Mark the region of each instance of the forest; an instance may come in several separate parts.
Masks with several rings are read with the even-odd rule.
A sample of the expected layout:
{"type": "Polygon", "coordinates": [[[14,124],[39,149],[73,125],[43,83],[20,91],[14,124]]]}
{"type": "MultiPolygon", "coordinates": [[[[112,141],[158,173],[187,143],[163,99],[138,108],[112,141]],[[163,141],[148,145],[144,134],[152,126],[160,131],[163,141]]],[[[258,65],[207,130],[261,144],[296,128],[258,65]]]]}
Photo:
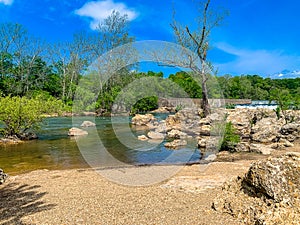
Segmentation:
{"type": "MultiPolygon", "coordinates": [[[[88,67],[95,59],[111,49],[124,44],[132,42],[136,39],[129,34],[126,16],[122,16],[117,12],[113,12],[95,32],[91,33],[81,32],[74,34],[72,41],[50,44],[33,36],[21,24],[6,23],[0,24],[0,91],[2,98],[12,97],[40,98],[49,101],[53,101],[57,105],[60,101],[65,111],[71,111],[77,87],[81,78],[89,76],[86,72],[88,67]],[[118,20],[118,26],[114,25],[118,20]]],[[[170,75],[159,72],[139,72],[139,65],[132,65],[123,68],[111,76],[107,81],[103,82],[96,100],[92,98],[86,90],[77,90],[77,94],[82,95],[84,110],[91,111],[96,111],[100,114],[108,114],[112,111],[114,102],[121,91],[135,80],[150,77],[157,79],[146,85],[154,86],[151,91],[138,94],[134,88],[128,90],[121,100],[125,102],[125,108],[133,113],[149,111],[157,107],[158,96],[169,96],[197,98],[202,98],[201,85],[193,77],[191,72],[182,71],[170,75]]],[[[248,75],[234,76],[228,75],[220,76],[208,75],[215,78],[218,85],[213,87],[221,90],[222,95],[211,95],[211,97],[220,97],[234,99],[273,100],[284,102],[289,107],[299,109],[300,101],[300,78],[292,79],[275,79],[265,78],[258,75],[248,75]]]]}

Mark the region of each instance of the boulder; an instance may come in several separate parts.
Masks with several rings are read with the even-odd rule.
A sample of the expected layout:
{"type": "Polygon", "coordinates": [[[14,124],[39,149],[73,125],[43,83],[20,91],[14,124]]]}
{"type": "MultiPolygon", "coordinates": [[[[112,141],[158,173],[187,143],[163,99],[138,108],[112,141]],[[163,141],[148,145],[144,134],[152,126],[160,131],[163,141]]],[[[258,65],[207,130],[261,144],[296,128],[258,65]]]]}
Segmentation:
{"type": "Polygon", "coordinates": [[[187,134],[178,130],[172,129],[174,130],[172,130],[167,133],[167,137],[170,138],[179,139],[183,139],[187,138],[187,134]]]}
{"type": "Polygon", "coordinates": [[[22,133],[19,135],[18,136],[19,139],[22,140],[33,140],[38,139],[38,137],[35,133],[29,132],[25,132],[23,133],[22,133]]]}
{"type": "Polygon", "coordinates": [[[73,127],[69,129],[68,136],[80,136],[87,135],[88,133],[87,131],[74,127],[73,127]]]}
{"type": "Polygon", "coordinates": [[[202,138],[198,140],[198,148],[205,148],[206,146],[206,142],[207,142],[206,138],[202,138]]]}
{"type": "Polygon", "coordinates": [[[200,128],[200,135],[205,136],[210,136],[211,126],[209,125],[202,125],[200,128]]]}
{"type": "Polygon", "coordinates": [[[271,157],[268,159],[261,161],[254,162],[251,166],[248,171],[243,177],[239,177],[224,184],[221,192],[213,202],[212,209],[225,213],[227,213],[239,219],[245,224],[259,224],[263,225],[284,224],[300,224],[300,166],[300,153],[286,153],[285,155],[278,157],[271,157]]]}
{"type": "Polygon", "coordinates": [[[261,154],[266,155],[270,155],[271,153],[274,149],[273,150],[272,146],[265,145],[261,144],[256,144],[252,143],[251,145],[250,143],[250,152],[260,153],[261,154]]]}
{"type": "Polygon", "coordinates": [[[185,140],[178,139],[174,140],[175,141],[165,143],[164,146],[168,148],[175,149],[181,146],[183,146],[187,145],[187,141],[185,140]]]}
{"type": "Polygon", "coordinates": [[[166,126],[172,128],[172,127],[177,125],[180,124],[180,120],[179,122],[175,117],[175,115],[170,115],[166,118],[165,123],[166,121],[166,126]]]}
{"type": "Polygon", "coordinates": [[[277,142],[279,140],[281,127],[283,125],[275,118],[264,118],[259,121],[252,127],[251,134],[251,139],[256,142],[267,143],[277,142]]]}
{"type": "Polygon", "coordinates": [[[237,143],[237,144],[234,149],[235,152],[250,152],[250,143],[248,142],[241,142],[237,143]]]}
{"type": "Polygon", "coordinates": [[[167,132],[169,128],[167,126],[165,121],[163,120],[164,121],[160,121],[160,124],[159,122],[158,126],[155,127],[155,132],[163,133],[167,132]]]}
{"type": "Polygon", "coordinates": [[[283,125],[281,128],[280,132],[282,135],[291,136],[296,138],[300,137],[300,123],[290,123],[283,125]]]}
{"type": "Polygon", "coordinates": [[[92,127],[96,126],[96,124],[90,121],[85,121],[79,126],[84,127],[92,127]]]}
{"type": "Polygon", "coordinates": [[[226,122],[231,122],[234,127],[236,128],[237,132],[238,135],[243,138],[248,138],[250,137],[251,129],[251,121],[252,117],[250,112],[249,110],[239,109],[237,110],[232,110],[228,111],[229,113],[228,118],[227,116],[226,122]]]}
{"type": "Polygon", "coordinates": [[[165,134],[164,134],[157,132],[151,131],[149,132],[148,132],[147,136],[151,139],[164,139],[165,138],[165,134]]]}
{"type": "Polygon", "coordinates": [[[0,170],[0,185],[4,183],[7,178],[7,174],[5,173],[4,172],[1,168],[0,170]]]}
{"type": "Polygon", "coordinates": [[[209,155],[204,157],[203,160],[207,161],[208,162],[213,162],[216,158],[217,160],[217,155],[215,154],[209,154],[209,155]]]}
{"type": "Polygon", "coordinates": [[[148,126],[146,125],[152,122],[156,121],[156,118],[151,114],[147,114],[143,115],[139,114],[136,114],[132,119],[132,123],[133,125],[142,126],[148,126]]]}
{"type": "Polygon", "coordinates": [[[155,113],[168,113],[175,112],[175,108],[173,107],[160,107],[157,109],[150,112],[155,113]]]}

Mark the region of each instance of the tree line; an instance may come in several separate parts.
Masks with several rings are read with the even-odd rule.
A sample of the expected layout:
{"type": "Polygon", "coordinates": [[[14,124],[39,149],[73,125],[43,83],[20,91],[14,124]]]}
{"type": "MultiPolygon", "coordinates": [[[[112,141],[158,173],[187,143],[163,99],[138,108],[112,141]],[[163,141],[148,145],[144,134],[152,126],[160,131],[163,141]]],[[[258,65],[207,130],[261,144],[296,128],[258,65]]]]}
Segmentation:
{"type": "MultiPolygon", "coordinates": [[[[129,35],[126,15],[125,17],[114,11],[98,28],[97,32],[88,34],[83,32],[75,34],[72,41],[63,43],[48,44],[30,35],[26,29],[20,24],[4,23],[0,25],[0,91],[2,96],[25,96],[30,98],[41,94],[45,98],[54,98],[71,107],[79,81],[84,75],[89,64],[102,54],[115,47],[134,41],[134,37],[129,35]],[[115,26],[116,20],[120,25],[115,26]]],[[[256,75],[248,75],[234,76],[227,75],[216,77],[216,82],[208,86],[210,99],[220,97],[236,99],[271,100],[284,101],[299,107],[300,85],[300,78],[290,79],[274,79],[266,78],[256,75]],[[214,89],[220,89],[224,96],[214,95],[214,89]]],[[[110,113],[116,98],[122,89],[135,80],[144,77],[157,77],[156,89],[173,90],[165,96],[185,96],[177,88],[180,87],[191,98],[203,98],[201,82],[195,80],[195,76],[191,76],[192,72],[178,72],[165,79],[162,72],[158,73],[150,71],[146,73],[138,72],[138,64],[120,69],[104,83],[96,101],[86,106],[85,110],[97,110],[101,113],[110,113]],[[172,82],[179,87],[172,87],[172,82]],[[173,91],[177,89],[177,93],[173,91]]],[[[157,107],[157,94],[143,100],[136,97],[137,104],[127,104],[126,111],[130,105],[132,112],[148,111],[157,107]]],[[[129,100],[135,90],[132,90],[123,101],[129,100]]],[[[83,89],[82,96],[83,102],[88,96],[83,89]]]]}

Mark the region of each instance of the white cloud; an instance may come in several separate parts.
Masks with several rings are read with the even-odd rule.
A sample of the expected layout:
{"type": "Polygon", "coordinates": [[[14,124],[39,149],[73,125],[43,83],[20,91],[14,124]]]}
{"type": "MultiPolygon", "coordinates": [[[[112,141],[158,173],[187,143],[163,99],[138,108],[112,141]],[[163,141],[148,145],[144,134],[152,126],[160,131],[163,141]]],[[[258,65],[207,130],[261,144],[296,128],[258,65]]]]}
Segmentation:
{"type": "Polygon", "coordinates": [[[117,11],[122,15],[127,15],[129,21],[134,20],[138,15],[138,13],[132,9],[128,8],[124,3],[117,3],[112,0],[106,0],[102,1],[93,1],[89,2],[84,5],[79,9],[75,11],[76,14],[80,16],[93,18],[90,25],[91,29],[96,29],[99,23],[109,16],[112,12],[113,10],[117,11]]]}
{"type": "Polygon", "coordinates": [[[12,4],[14,0],[0,0],[0,4],[1,3],[5,5],[12,5],[12,4]]]}
{"type": "Polygon", "coordinates": [[[235,56],[235,59],[229,62],[221,64],[216,65],[219,69],[222,74],[227,73],[235,75],[246,74],[255,74],[267,76],[286,69],[300,69],[300,56],[288,55],[284,54],[282,51],[276,50],[260,50],[240,49],[232,46],[225,43],[219,43],[215,45],[219,49],[225,52],[235,56]]]}

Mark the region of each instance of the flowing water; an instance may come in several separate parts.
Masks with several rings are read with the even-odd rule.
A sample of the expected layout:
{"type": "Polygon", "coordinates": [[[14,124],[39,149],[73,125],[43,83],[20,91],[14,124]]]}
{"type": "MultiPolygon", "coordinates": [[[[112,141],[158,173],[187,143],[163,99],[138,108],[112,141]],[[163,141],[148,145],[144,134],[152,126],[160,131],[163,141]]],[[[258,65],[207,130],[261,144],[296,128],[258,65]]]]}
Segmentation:
{"type": "Polygon", "coordinates": [[[187,146],[177,150],[171,150],[164,147],[164,142],[153,142],[153,143],[138,141],[136,135],[146,134],[146,130],[136,130],[131,128],[128,123],[129,119],[125,117],[116,118],[104,117],[78,117],[74,120],[70,117],[59,117],[57,118],[47,118],[41,128],[37,133],[40,139],[29,141],[22,144],[2,146],[0,148],[0,168],[3,168],[5,172],[12,174],[17,174],[39,169],[64,169],[88,167],[88,166],[107,167],[128,165],[163,164],[185,163],[189,161],[199,161],[199,151],[195,148],[196,144],[192,141],[188,142],[187,146]],[[85,128],[89,133],[89,135],[75,139],[67,136],[68,130],[74,126],[79,127],[80,123],[86,120],[94,121],[96,124],[96,128],[85,128]]]}

